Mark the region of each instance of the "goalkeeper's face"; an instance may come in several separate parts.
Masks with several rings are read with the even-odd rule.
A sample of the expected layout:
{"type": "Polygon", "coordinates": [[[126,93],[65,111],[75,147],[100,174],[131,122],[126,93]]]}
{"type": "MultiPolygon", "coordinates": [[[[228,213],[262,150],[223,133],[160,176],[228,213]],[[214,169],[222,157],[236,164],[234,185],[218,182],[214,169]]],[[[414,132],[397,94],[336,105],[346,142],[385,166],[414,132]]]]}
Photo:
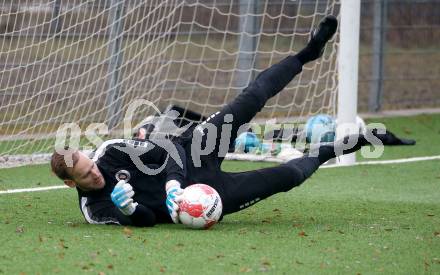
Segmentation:
{"type": "Polygon", "coordinates": [[[105,183],[104,179],[102,175],[94,161],[93,161],[84,154],[79,151],[79,157],[77,162],[72,169],[71,176],[72,174],[72,182],[70,184],[66,182],[66,184],[72,187],[77,187],[84,191],[88,191],[101,189],[104,187],[105,183]]]}

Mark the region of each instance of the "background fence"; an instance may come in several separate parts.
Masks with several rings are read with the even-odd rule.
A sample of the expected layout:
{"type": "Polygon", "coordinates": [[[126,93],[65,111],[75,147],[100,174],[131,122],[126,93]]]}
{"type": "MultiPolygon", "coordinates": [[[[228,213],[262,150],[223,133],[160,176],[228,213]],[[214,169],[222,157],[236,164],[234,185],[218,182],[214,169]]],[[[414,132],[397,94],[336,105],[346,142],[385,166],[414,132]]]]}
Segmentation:
{"type": "Polygon", "coordinates": [[[440,1],[436,0],[423,1],[385,0],[380,1],[364,0],[362,4],[361,15],[361,46],[360,50],[359,107],[360,111],[372,110],[370,111],[397,109],[435,107],[440,107],[440,1]]]}
{"type": "MultiPolygon", "coordinates": [[[[359,112],[398,109],[434,107],[440,107],[440,0],[362,0],[359,93],[359,112]]],[[[77,47],[91,47],[81,43],[81,37],[102,30],[108,31],[95,34],[102,39],[108,39],[110,32],[106,26],[110,16],[109,12],[100,12],[108,9],[109,1],[102,0],[90,1],[54,0],[50,1],[6,0],[0,2],[0,37],[3,41],[2,46],[14,47],[14,40],[19,37],[23,41],[27,35],[31,39],[45,38],[56,33],[59,40],[78,39],[77,47]],[[78,17],[92,18],[79,25],[70,25],[70,22],[79,22],[78,17]]],[[[208,10],[199,9],[196,16],[191,12],[183,12],[182,20],[189,22],[195,20],[204,24],[211,23],[222,29],[238,30],[240,23],[238,19],[225,25],[221,16],[211,18],[208,10]]],[[[82,59],[71,64],[71,71],[85,71],[89,66],[106,73],[108,64],[100,62],[98,67],[94,58],[82,59]]],[[[267,3],[266,10],[274,13],[282,7],[294,13],[298,5],[298,1],[284,1],[274,0],[267,3]]],[[[267,20],[263,26],[264,32],[268,33],[272,31],[285,32],[292,31],[288,22],[278,22],[267,20]]],[[[130,29],[130,17],[124,23],[127,30],[124,37],[138,37],[151,22],[147,21],[130,29]]],[[[206,35],[206,30],[194,28],[189,25],[181,24],[177,31],[182,34],[190,32],[194,35],[206,35]]],[[[136,18],[148,13],[153,17],[160,16],[160,11],[151,13],[153,6],[139,5],[136,18]]],[[[12,89],[0,92],[0,102],[10,102],[16,91],[12,89]]],[[[0,55],[0,68],[8,68],[20,65],[4,56],[0,55]]],[[[51,83],[35,83],[35,85],[48,85],[48,92],[61,93],[73,88],[67,85],[58,90],[50,90],[51,83]]],[[[55,58],[36,64],[35,71],[41,70],[37,66],[52,66],[59,61],[55,58]]],[[[29,48],[18,61],[26,61],[26,55],[35,54],[44,54],[33,48],[29,48]]],[[[303,7],[309,5],[311,10],[315,9],[316,1],[300,1],[303,7]]],[[[237,6],[223,6],[234,12],[239,12],[239,0],[237,6]]],[[[217,1],[206,1],[214,4],[221,10],[223,4],[221,0],[217,1]]],[[[263,56],[257,56],[257,64],[265,64],[263,56]]],[[[161,35],[160,32],[148,34],[143,39],[161,35]]],[[[141,1],[123,1],[128,5],[135,5],[141,1]]],[[[300,24],[296,31],[308,32],[307,28],[302,29],[300,24]]],[[[25,70],[24,74],[32,74],[31,70],[25,70]]],[[[8,79],[16,77],[12,75],[3,78],[8,79]]]]}

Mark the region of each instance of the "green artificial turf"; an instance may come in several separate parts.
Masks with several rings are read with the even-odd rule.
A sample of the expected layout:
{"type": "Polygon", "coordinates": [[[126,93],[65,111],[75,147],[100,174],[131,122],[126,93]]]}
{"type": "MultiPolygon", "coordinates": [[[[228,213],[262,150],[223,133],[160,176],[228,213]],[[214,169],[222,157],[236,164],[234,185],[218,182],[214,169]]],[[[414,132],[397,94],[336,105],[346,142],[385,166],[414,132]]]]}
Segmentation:
{"type": "Polygon", "coordinates": [[[0,169],[0,191],[2,190],[22,188],[26,188],[41,187],[53,185],[59,185],[63,183],[52,174],[49,165],[33,165],[31,166],[0,169]]]}
{"type": "MultiPolygon", "coordinates": [[[[438,169],[440,161],[428,161],[406,164],[363,166],[328,169],[321,169],[303,185],[289,192],[276,195],[241,212],[226,216],[222,222],[207,231],[189,230],[180,225],[158,225],[152,228],[142,228],[95,225],[87,225],[79,211],[76,192],[68,189],[39,192],[0,195],[0,273],[11,274],[87,273],[94,274],[159,274],[164,272],[174,274],[227,274],[268,272],[278,274],[438,274],[440,270],[440,177],[438,169]]],[[[15,183],[18,189],[25,182],[51,181],[43,171],[47,171],[47,166],[6,169],[11,172],[7,180],[13,183],[14,177],[20,175],[15,183]]],[[[229,162],[224,166],[228,169],[244,170],[256,168],[257,164],[244,163],[242,167],[237,167],[238,162],[229,162]]],[[[5,169],[0,171],[3,178],[5,169]]]]}
{"type": "MultiPolygon", "coordinates": [[[[187,274],[227,274],[268,272],[278,274],[440,274],[440,183],[439,160],[410,163],[321,169],[303,185],[289,192],[276,195],[241,212],[226,216],[222,222],[206,232],[187,229],[180,225],[159,225],[152,228],[143,228],[91,225],[86,224],[79,210],[76,191],[67,189],[28,193],[0,194],[0,274],[38,274],[60,273],[77,274],[81,272],[93,274],[155,274],[164,273],[187,274]]],[[[393,159],[420,156],[440,155],[440,115],[374,119],[367,122],[382,122],[396,135],[417,140],[417,146],[386,147],[382,159],[393,159]]],[[[23,167],[0,169],[0,190],[58,185],[63,184],[50,173],[48,164],[23,167]]],[[[276,165],[272,163],[225,161],[222,169],[229,171],[240,171],[256,169],[276,165]]]]}
{"type": "MultiPolygon", "coordinates": [[[[408,139],[412,139],[416,141],[416,146],[386,146],[382,156],[378,159],[395,159],[428,156],[440,155],[440,114],[431,114],[429,115],[421,115],[406,117],[395,117],[371,119],[366,120],[366,123],[383,123],[387,129],[399,137],[408,139]]],[[[358,152],[357,157],[360,161],[367,160],[376,160],[374,159],[367,159],[362,157],[360,152],[358,152]]]]}

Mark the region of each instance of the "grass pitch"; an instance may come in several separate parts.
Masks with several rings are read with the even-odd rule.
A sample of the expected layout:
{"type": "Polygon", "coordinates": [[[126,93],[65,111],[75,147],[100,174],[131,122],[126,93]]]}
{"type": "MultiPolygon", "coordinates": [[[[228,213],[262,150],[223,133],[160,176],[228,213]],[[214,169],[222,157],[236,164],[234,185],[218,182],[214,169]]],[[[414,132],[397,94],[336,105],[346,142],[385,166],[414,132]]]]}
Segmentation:
{"type": "MultiPolygon", "coordinates": [[[[238,213],[226,216],[223,221],[207,231],[188,230],[181,225],[159,225],[152,228],[143,228],[87,225],[79,211],[76,191],[67,189],[30,193],[0,194],[0,273],[9,274],[47,274],[51,273],[72,274],[84,273],[97,274],[158,274],[165,273],[188,274],[228,274],[265,272],[278,274],[440,274],[440,183],[439,160],[412,163],[321,169],[300,187],[274,196],[238,213]]],[[[404,136],[416,138],[419,146],[386,148],[384,158],[405,157],[418,150],[435,154],[439,147],[434,145],[439,141],[438,121],[427,116],[420,119],[404,136]]],[[[0,187],[6,189],[43,186],[59,184],[57,180],[51,176],[47,165],[33,166],[0,170],[0,187]]],[[[270,165],[244,162],[226,162],[224,170],[248,170],[270,165]]],[[[402,134],[406,130],[398,125],[389,128],[394,132],[402,134]]],[[[407,118],[410,124],[416,118],[407,118]]]]}

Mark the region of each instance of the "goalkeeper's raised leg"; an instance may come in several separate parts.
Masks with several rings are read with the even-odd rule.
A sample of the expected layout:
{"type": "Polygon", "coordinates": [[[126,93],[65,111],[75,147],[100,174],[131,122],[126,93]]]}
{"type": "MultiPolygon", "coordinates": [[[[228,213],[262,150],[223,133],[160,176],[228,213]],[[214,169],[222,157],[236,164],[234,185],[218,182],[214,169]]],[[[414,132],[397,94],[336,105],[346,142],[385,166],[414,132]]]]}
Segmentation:
{"type": "MultiPolygon", "coordinates": [[[[326,44],[333,36],[336,32],[338,22],[334,16],[328,15],[321,21],[316,29],[312,31],[310,39],[306,47],[296,54],[287,57],[262,72],[231,102],[224,107],[218,112],[210,116],[206,122],[216,125],[217,131],[217,136],[215,149],[210,153],[208,157],[219,156],[219,165],[227,153],[228,145],[233,143],[237,136],[239,128],[243,125],[249,123],[252,119],[265,105],[270,98],[276,95],[285,88],[294,77],[302,71],[302,66],[307,63],[315,60],[322,56],[326,44]],[[222,126],[226,123],[232,123],[231,135],[228,137],[229,143],[221,142],[222,136],[222,126]]],[[[203,135],[205,130],[202,123],[199,128],[199,132],[203,135]]]]}

